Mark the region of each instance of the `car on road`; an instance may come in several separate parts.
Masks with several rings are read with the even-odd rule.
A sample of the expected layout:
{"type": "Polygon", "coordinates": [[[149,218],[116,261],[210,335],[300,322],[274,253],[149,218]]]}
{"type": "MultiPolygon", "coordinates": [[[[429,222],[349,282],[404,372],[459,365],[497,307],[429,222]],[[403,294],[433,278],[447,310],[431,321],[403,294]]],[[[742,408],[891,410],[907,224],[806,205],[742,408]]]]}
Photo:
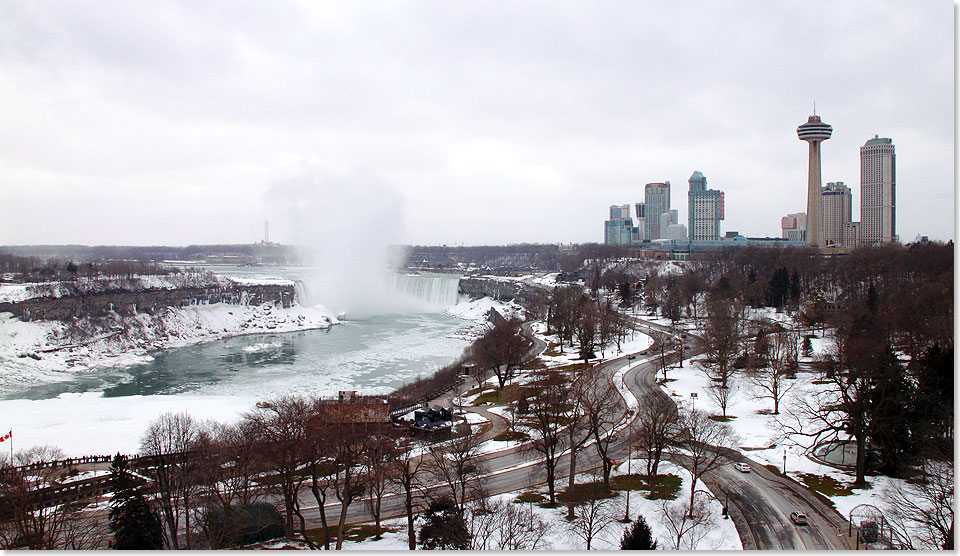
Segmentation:
{"type": "Polygon", "coordinates": [[[631,354],[627,356],[628,361],[629,360],[633,360],[637,357],[633,354],[631,354]]]}
{"type": "Polygon", "coordinates": [[[648,354],[648,350],[645,350],[641,352],[641,355],[646,355],[648,354]]]}
{"type": "Polygon", "coordinates": [[[743,473],[749,473],[751,472],[751,468],[748,464],[742,463],[736,463],[735,468],[739,471],[743,473]]]}
{"type": "Polygon", "coordinates": [[[795,511],[790,514],[790,518],[793,523],[797,525],[802,525],[807,524],[807,519],[804,513],[797,511],[795,511]]]}

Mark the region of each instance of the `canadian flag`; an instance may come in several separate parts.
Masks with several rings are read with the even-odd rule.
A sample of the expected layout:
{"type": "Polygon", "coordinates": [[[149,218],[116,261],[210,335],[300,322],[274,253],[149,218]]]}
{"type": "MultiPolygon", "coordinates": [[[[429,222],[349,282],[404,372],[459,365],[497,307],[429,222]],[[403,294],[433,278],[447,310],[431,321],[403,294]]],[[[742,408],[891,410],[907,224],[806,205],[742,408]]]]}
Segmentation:
{"type": "Polygon", "coordinates": [[[11,429],[8,433],[2,436],[0,436],[0,442],[2,442],[8,440],[12,438],[12,431],[11,429]]]}

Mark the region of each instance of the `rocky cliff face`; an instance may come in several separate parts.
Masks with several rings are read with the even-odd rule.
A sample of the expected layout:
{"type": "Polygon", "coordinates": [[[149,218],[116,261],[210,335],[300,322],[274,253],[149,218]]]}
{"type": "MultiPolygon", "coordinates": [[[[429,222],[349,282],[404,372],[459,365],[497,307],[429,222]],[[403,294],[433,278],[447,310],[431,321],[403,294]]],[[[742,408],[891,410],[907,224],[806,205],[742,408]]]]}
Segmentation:
{"type": "Polygon", "coordinates": [[[549,290],[543,287],[514,281],[499,280],[495,278],[479,277],[462,277],[459,284],[460,293],[477,298],[486,296],[501,301],[515,301],[523,305],[536,302],[549,294],[549,290]]]}
{"type": "Polygon", "coordinates": [[[154,314],[168,307],[182,307],[220,303],[239,305],[257,305],[272,303],[284,308],[290,308],[295,303],[295,288],[293,284],[272,284],[266,285],[227,284],[209,287],[192,287],[173,289],[161,289],[137,291],[111,291],[55,297],[41,297],[15,302],[0,303],[0,312],[11,312],[23,321],[42,320],[65,320],[74,318],[99,317],[114,313],[125,316],[141,313],[154,314]]]}

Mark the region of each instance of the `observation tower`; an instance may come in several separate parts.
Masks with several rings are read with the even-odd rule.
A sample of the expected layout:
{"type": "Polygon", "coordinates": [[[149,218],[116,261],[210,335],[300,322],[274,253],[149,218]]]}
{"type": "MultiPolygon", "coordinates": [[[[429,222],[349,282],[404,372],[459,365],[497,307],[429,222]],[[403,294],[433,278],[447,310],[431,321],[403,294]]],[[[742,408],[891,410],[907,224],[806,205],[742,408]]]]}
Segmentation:
{"type": "Polygon", "coordinates": [[[821,248],[825,246],[823,231],[823,222],[821,216],[821,174],[820,143],[830,138],[832,134],[832,126],[821,121],[820,117],[815,114],[809,117],[807,122],[797,128],[798,139],[809,142],[808,188],[806,233],[806,244],[814,247],[821,248]]]}

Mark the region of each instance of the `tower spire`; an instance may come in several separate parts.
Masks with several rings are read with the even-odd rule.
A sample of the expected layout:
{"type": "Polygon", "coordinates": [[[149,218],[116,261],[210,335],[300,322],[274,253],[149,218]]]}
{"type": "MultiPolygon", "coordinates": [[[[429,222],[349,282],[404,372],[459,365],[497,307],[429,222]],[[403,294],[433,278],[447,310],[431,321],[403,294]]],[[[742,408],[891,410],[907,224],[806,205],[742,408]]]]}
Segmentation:
{"type": "Polygon", "coordinates": [[[830,138],[832,134],[832,126],[821,121],[819,117],[815,115],[810,116],[805,124],[800,125],[797,129],[799,139],[809,143],[808,178],[807,215],[806,236],[807,244],[813,247],[821,248],[824,246],[820,204],[821,200],[821,176],[820,143],[830,138]]]}

